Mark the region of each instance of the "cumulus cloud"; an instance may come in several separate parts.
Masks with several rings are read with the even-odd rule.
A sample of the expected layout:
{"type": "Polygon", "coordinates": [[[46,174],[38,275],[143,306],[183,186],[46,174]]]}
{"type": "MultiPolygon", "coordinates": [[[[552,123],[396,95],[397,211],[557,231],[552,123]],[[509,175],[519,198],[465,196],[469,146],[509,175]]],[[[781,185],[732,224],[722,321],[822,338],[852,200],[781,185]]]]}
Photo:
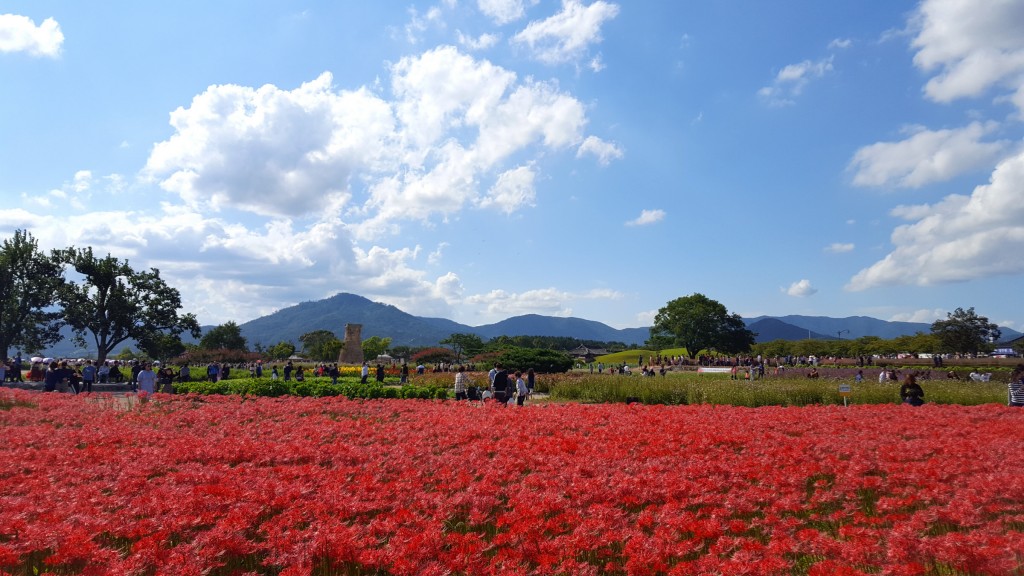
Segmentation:
{"type": "Polygon", "coordinates": [[[348,179],[354,170],[393,163],[388,142],[395,136],[395,120],[388,103],[365,90],[333,92],[331,74],[326,73],[290,92],[269,84],[257,89],[233,85],[212,86],[192,100],[191,106],[173,111],[170,122],[176,134],[154,146],[144,172],[158,179],[161,187],[182,197],[190,206],[217,211],[228,207],[259,214],[296,216],[318,211],[327,203],[347,196],[348,179]]]}
{"type": "Polygon", "coordinates": [[[962,97],[978,97],[991,88],[999,86],[1010,91],[1014,102],[1020,110],[1024,110],[1024,33],[1024,9],[1019,2],[1002,1],[986,4],[984,10],[979,10],[977,4],[969,0],[925,0],[920,4],[910,25],[916,33],[911,45],[916,51],[913,63],[926,72],[938,71],[923,88],[926,96],[938,102],[949,102],[962,97]]]}
{"type": "Polygon", "coordinates": [[[656,209],[652,210],[642,210],[640,216],[625,223],[628,226],[642,226],[656,223],[664,219],[666,213],[660,209],[656,209]]]}
{"type": "Polygon", "coordinates": [[[618,5],[599,0],[585,6],[578,0],[563,0],[562,11],[544,20],[530,22],[525,29],[516,34],[512,39],[513,43],[526,46],[537,60],[552,65],[574,62],[585,56],[589,47],[602,41],[601,28],[606,22],[615,18],[620,10],[618,5]]]}
{"type": "Polygon", "coordinates": [[[817,288],[813,288],[809,280],[805,279],[802,279],[791,284],[785,291],[787,295],[795,297],[808,297],[818,292],[817,288]]]}
{"type": "Polygon", "coordinates": [[[495,184],[484,198],[479,202],[482,207],[495,206],[505,213],[513,213],[523,206],[533,206],[535,198],[534,184],[535,174],[529,167],[519,167],[499,175],[495,184]]]}
{"type": "Polygon", "coordinates": [[[580,158],[588,154],[595,156],[601,165],[607,165],[613,160],[623,158],[623,153],[622,149],[613,143],[605,141],[595,136],[588,136],[580,146],[577,151],[576,157],[580,158]]]}
{"type": "Polygon", "coordinates": [[[1010,142],[1006,140],[987,142],[981,141],[984,137],[996,131],[999,126],[994,122],[975,122],[959,129],[928,130],[920,126],[907,127],[908,138],[895,142],[880,142],[863,147],[856,152],[848,168],[854,172],[853,183],[858,186],[891,186],[915,188],[951,179],[965,172],[993,166],[1008,150],[1010,142]]]}
{"type": "MultiPolygon", "coordinates": [[[[229,85],[212,86],[170,116],[175,134],[154,146],[144,172],[195,210],[217,212],[230,208],[273,218],[324,217],[329,210],[364,219],[351,229],[359,240],[398,232],[398,221],[452,214],[468,205],[497,206],[508,212],[534,203],[533,169],[504,167],[510,157],[534,157],[585,143],[583,130],[587,122],[584,105],[554,84],[528,78],[520,83],[513,72],[445,46],[403,59],[390,67],[392,100],[366,89],[336,90],[329,72],[290,91],[269,85],[258,88],[229,85]]],[[[617,149],[596,140],[584,147],[610,158],[617,149]]]]}
{"type": "MultiPolygon", "coordinates": [[[[40,228],[32,232],[44,247],[92,246],[97,253],[110,253],[128,260],[137,270],[156,266],[168,283],[180,289],[185,309],[196,314],[202,323],[219,324],[229,320],[242,321],[272,313],[284,303],[321,299],[345,290],[409,309],[449,317],[452,305],[461,302],[461,280],[451,272],[435,277],[422,270],[417,261],[425,256],[420,247],[390,248],[374,245],[367,248],[358,247],[344,224],[336,220],[298,226],[287,220],[269,220],[261,227],[246,226],[197,212],[185,206],[163,204],[157,212],[75,212],[64,217],[65,226],[40,228]]],[[[43,213],[18,215],[16,211],[6,211],[0,221],[0,228],[8,222],[19,228],[22,221],[38,222],[43,213]]]]}
{"type": "Polygon", "coordinates": [[[845,49],[850,48],[853,44],[853,40],[846,38],[836,38],[831,41],[828,46],[829,49],[845,49]]]}
{"type": "Polygon", "coordinates": [[[482,306],[486,315],[492,318],[504,318],[531,313],[563,317],[572,316],[571,302],[578,300],[608,300],[620,298],[620,293],[611,290],[597,289],[581,293],[566,292],[553,288],[544,288],[517,293],[500,290],[493,290],[485,294],[472,295],[466,298],[466,303],[482,306]]]}
{"type": "Polygon", "coordinates": [[[527,5],[532,6],[537,4],[538,0],[477,0],[477,5],[480,11],[490,18],[496,25],[503,25],[520,19],[525,16],[527,5]]]}
{"type": "Polygon", "coordinates": [[[936,204],[896,207],[891,215],[913,222],[896,228],[890,237],[894,248],[885,258],[860,271],[849,282],[845,288],[855,291],[885,285],[916,285],[923,286],[967,280],[996,275],[1012,275],[1024,273],[1024,260],[1006,255],[1020,253],[1024,248],[1024,203],[1020,202],[1020,182],[1024,181],[1024,153],[1019,153],[997,165],[988,185],[977,186],[971,195],[951,195],[936,204]]]}
{"type": "Polygon", "coordinates": [[[778,72],[772,84],[761,88],[758,92],[759,96],[767,100],[770,104],[778,106],[794,104],[794,98],[800,95],[811,79],[822,77],[833,69],[833,57],[829,57],[815,62],[808,60],[795,64],[788,65],[778,72]]]}
{"type": "Polygon", "coordinates": [[[854,243],[833,243],[828,246],[824,249],[828,252],[835,253],[844,253],[853,251],[855,247],[854,243]]]}
{"type": "Polygon", "coordinates": [[[53,58],[59,56],[64,39],[64,36],[57,21],[52,18],[47,18],[37,26],[34,21],[25,16],[12,14],[0,14],[0,53],[11,52],[25,52],[33,56],[40,56],[53,58]]]}
{"type": "MultiPolygon", "coordinates": [[[[328,72],[297,87],[213,85],[171,114],[172,136],[154,146],[141,176],[171,194],[161,215],[144,219],[132,214],[108,215],[102,225],[54,239],[54,246],[89,244],[126,257],[145,254],[148,262],[178,279],[187,306],[205,322],[246,319],[272,312],[279,303],[318,299],[346,290],[421,313],[445,316],[465,302],[461,280],[454,273],[431,274],[425,270],[438,264],[444,243],[432,253],[417,246],[384,245],[380,237],[398,238],[402,221],[446,218],[470,207],[511,213],[535,204],[540,161],[555,152],[585,149],[599,158],[612,158],[617,148],[594,139],[587,143],[585,106],[553,82],[517,77],[515,73],[445,45],[390,64],[388,80],[373,88],[338,89],[328,72]]],[[[96,188],[99,179],[85,171],[69,183],[96,188]]],[[[514,298],[526,309],[531,293],[514,298]]]]}

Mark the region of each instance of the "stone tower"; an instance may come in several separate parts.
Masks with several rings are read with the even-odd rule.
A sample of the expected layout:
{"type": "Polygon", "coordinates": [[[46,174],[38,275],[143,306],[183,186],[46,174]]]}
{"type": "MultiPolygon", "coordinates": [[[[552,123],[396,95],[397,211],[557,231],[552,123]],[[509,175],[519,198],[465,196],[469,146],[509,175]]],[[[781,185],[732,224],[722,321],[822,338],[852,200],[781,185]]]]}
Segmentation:
{"type": "Polygon", "coordinates": [[[363,362],[363,352],[361,344],[361,324],[346,324],[345,328],[344,345],[339,355],[338,364],[350,364],[361,365],[363,362]]]}

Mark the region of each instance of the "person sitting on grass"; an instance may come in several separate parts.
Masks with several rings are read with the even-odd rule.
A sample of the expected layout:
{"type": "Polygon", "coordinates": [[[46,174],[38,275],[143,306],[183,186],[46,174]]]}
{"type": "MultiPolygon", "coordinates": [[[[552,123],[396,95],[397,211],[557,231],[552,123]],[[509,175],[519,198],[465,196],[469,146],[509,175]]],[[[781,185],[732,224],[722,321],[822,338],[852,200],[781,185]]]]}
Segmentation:
{"type": "Polygon", "coordinates": [[[903,403],[914,406],[919,406],[923,405],[924,392],[920,385],[916,382],[916,377],[912,374],[908,374],[905,378],[900,390],[900,397],[903,403]]]}

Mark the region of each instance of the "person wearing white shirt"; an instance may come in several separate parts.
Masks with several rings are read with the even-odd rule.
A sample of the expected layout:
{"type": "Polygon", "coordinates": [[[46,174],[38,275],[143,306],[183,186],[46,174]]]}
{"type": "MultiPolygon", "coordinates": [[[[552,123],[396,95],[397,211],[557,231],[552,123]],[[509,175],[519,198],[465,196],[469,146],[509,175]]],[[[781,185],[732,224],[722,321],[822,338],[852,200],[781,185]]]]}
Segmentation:
{"type": "Polygon", "coordinates": [[[142,364],[142,370],[138,373],[137,380],[140,392],[144,392],[148,394],[153,394],[156,389],[157,376],[155,372],[153,372],[148,364],[142,364]]]}

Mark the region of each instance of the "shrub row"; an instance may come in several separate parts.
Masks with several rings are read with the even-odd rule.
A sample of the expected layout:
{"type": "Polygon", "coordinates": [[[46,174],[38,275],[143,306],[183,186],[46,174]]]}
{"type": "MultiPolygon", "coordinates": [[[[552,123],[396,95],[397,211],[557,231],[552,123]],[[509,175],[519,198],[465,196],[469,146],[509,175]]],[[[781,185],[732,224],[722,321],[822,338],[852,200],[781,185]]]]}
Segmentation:
{"type": "Polygon", "coordinates": [[[215,382],[195,381],[175,384],[175,392],[182,393],[233,395],[278,397],[285,396],[317,397],[342,396],[349,398],[371,398],[444,399],[449,397],[448,388],[415,385],[387,386],[376,383],[361,384],[357,381],[341,381],[336,385],[325,379],[311,379],[303,381],[286,381],[267,378],[247,378],[245,379],[232,379],[215,382]]]}

